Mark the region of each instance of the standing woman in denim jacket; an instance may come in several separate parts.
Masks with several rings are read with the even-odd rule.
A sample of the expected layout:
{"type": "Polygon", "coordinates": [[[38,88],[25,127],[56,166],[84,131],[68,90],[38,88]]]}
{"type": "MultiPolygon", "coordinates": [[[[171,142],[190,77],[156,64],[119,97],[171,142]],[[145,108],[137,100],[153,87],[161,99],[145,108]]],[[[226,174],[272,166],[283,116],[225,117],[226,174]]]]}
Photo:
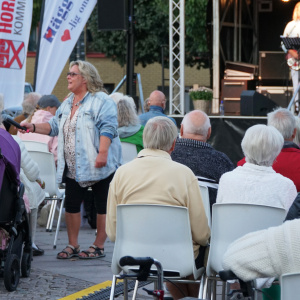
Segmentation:
{"type": "MultiPolygon", "coordinates": [[[[67,76],[68,88],[71,92],[56,112],[55,116],[48,123],[37,124],[22,122],[22,126],[26,127],[27,131],[54,136],[58,135],[57,181],[66,183],[65,197],[66,220],[69,243],[56,257],[60,259],[68,259],[75,256],[84,259],[105,257],[104,244],[106,238],[105,225],[107,196],[109,185],[117,168],[121,165],[121,146],[117,131],[117,111],[116,104],[106,93],[101,79],[95,67],[88,62],[79,60],[71,63],[67,76]],[[97,233],[94,243],[86,250],[80,252],[78,238],[81,221],[80,208],[85,193],[88,187],[92,187],[97,211],[97,233]]],[[[24,133],[24,130],[19,130],[24,133]]]]}

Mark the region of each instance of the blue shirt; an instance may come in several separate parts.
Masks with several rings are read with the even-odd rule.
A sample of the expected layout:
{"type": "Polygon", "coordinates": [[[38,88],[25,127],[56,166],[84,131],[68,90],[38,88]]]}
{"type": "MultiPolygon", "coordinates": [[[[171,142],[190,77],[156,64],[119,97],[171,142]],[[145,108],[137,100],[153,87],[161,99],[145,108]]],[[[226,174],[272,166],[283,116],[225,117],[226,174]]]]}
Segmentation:
{"type": "MultiPolygon", "coordinates": [[[[76,126],[75,140],[76,170],[76,175],[75,179],[77,182],[94,181],[105,179],[114,172],[122,164],[122,153],[120,140],[117,131],[118,124],[117,119],[117,108],[115,103],[109,96],[102,92],[98,92],[93,95],[88,92],[84,98],[80,101],[81,104],[78,109],[78,116],[76,126]],[[96,158],[99,152],[99,144],[101,135],[111,138],[111,144],[109,148],[107,162],[106,166],[101,168],[95,168],[95,164],[96,158]]],[[[60,106],[56,112],[55,116],[49,121],[51,127],[50,136],[58,136],[57,171],[57,181],[62,182],[63,173],[66,165],[64,155],[64,138],[63,127],[70,113],[74,94],[71,94],[60,106]]]]}
{"type": "Polygon", "coordinates": [[[161,116],[167,117],[171,120],[173,121],[177,128],[176,120],[171,117],[168,117],[168,116],[164,114],[164,111],[162,107],[157,106],[153,105],[152,107],[151,105],[149,111],[143,114],[139,115],[139,117],[141,124],[145,126],[148,120],[154,117],[161,116]]]}

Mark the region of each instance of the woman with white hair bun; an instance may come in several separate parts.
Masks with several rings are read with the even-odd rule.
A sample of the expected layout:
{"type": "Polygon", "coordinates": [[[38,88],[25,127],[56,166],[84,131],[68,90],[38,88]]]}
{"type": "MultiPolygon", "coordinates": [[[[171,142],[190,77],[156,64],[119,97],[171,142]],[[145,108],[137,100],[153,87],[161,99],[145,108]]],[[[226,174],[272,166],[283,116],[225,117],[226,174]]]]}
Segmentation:
{"type": "Polygon", "coordinates": [[[282,149],[284,141],[283,137],[277,129],[272,126],[260,125],[254,125],[247,130],[241,144],[244,155],[246,159],[246,163],[230,172],[223,174],[220,180],[216,203],[244,203],[266,205],[284,208],[287,212],[297,195],[297,191],[293,182],[289,179],[274,171],[272,165],[274,161],[282,149]]]}

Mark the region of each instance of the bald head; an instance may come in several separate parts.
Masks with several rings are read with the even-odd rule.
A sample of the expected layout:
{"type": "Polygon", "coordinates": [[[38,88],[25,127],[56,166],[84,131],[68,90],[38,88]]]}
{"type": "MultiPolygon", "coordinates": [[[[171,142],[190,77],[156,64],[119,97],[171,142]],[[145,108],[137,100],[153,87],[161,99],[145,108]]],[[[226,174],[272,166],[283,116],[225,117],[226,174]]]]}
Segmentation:
{"type": "Polygon", "coordinates": [[[187,138],[201,141],[206,142],[207,140],[210,136],[211,132],[211,128],[210,121],[208,117],[203,111],[199,110],[194,110],[185,115],[182,121],[180,132],[182,138],[187,138]]]}
{"type": "Polygon", "coordinates": [[[153,105],[161,107],[164,109],[165,107],[166,102],[166,98],[164,94],[160,91],[156,90],[150,94],[149,101],[149,105],[151,106],[153,105]]]}

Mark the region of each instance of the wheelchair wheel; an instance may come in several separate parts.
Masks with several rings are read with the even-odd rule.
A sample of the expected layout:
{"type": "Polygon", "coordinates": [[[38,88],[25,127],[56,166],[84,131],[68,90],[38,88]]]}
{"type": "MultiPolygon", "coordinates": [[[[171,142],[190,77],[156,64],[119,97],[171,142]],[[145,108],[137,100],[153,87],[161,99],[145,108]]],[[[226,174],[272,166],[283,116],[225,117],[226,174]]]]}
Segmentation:
{"type": "Polygon", "coordinates": [[[21,264],[21,271],[22,277],[24,277],[26,278],[30,276],[31,267],[32,251],[29,253],[24,251],[23,254],[21,264]]]}
{"type": "Polygon", "coordinates": [[[4,267],[4,282],[5,288],[9,291],[15,291],[18,285],[20,277],[20,261],[17,255],[16,254],[12,254],[7,256],[4,267]]]}

